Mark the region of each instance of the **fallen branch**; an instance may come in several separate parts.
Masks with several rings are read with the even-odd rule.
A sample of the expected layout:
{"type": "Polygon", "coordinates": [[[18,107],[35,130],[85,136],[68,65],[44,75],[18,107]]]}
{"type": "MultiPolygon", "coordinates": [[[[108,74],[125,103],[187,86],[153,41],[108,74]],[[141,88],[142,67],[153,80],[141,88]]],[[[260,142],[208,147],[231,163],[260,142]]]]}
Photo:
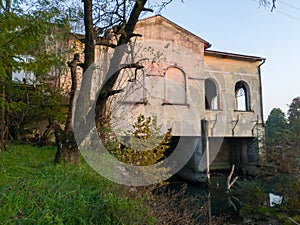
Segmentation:
{"type": "Polygon", "coordinates": [[[300,223],[299,223],[291,218],[292,217],[288,217],[288,219],[292,222],[297,225],[300,225],[300,223]]]}
{"type": "Polygon", "coordinates": [[[234,183],[237,181],[238,177],[237,175],[231,182],[231,179],[233,175],[235,167],[235,165],[233,165],[230,173],[227,179],[227,192],[229,192],[234,183]]]}
{"type": "Polygon", "coordinates": [[[230,206],[237,212],[238,212],[238,208],[237,205],[231,200],[235,200],[240,206],[241,204],[241,203],[238,198],[237,198],[233,196],[228,196],[228,202],[229,206],[230,206]]]}

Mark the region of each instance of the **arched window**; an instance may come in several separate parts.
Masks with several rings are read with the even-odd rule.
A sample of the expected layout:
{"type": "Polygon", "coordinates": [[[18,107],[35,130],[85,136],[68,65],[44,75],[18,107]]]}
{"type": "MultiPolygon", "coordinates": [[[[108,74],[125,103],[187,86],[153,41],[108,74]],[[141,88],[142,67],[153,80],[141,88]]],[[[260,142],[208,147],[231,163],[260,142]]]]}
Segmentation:
{"type": "Polygon", "coordinates": [[[250,95],[250,90],[249,86],[246,82],[242,81],[238,81],[235,86],[235,96],[236,106],[236,110],[243,111],[249,111],[251,110],[250,95]]]}
{"type": "Polygon", "coordinates": [[[218,90],[216,85],[215,82],[210,79],[206,79],[205,82],[205,109],[208,110],[218,110],[219,108],[218,90]]]}
{"type": "Polygon", "coordinates": [[[164,104],[186,104],[186,80],[184,72],[178,68],[174,67],[169,67],[171,68],[168,68],[165,74],[165,99],[164,104]]]}

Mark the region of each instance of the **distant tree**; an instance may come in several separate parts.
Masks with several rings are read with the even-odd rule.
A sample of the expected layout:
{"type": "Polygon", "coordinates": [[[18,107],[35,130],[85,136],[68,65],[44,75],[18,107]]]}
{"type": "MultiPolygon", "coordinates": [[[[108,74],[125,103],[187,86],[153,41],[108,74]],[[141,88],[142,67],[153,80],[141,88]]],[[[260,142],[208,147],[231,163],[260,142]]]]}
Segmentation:
{"type": "MultiPolygon", "coordinates": [[[[299,171],[299,161],[300,153],[299,149],[300,143],[300,134],[299,136],[300,128],[300,97],[293,99],[293,100],[288,111],[288,119],[286,119],[285,115],[280,108],[275,108],[273,109],[268,117],[266,124],[267,145],[266,147],[267,159],[268,163],[276,169],[275,172],[293,174],[297,174],[299,171]]],[[[274,171],[270,172],[274,174],[274,171]]]]}
{"type": "Polygon", "coordinates": [[[267,141],[269,144],[272,143],[276,142],[278,145],[278,142],[280,142],[287,131],[287,121],[284,112],[279,108],[274,108],[270,113],[266,122],[266,131],[267,141]]]}
{"type": "Polygon", "coordinates": [[[295,97],[292,102],[289,106],[288,115],[288,126],[290,131],[290,135],[292,139],[299,148],[300,146],[300,97],[295,97]]]}
{"type": "MultiPolygon", "coordinates": [[[[67,21],[67,17],[61,13],[61,7],[54,1],[42,1],[36,0],[32,1],[22,0],[17,1],[7,0],[0,0],[0,89],[1,95],[0,101],[1,109],[1,142],[0,149],[4,151],[8,137],[14,137],[16,133],[10,133],[10,128],[14,127],[13,132],[18,131],[21,123],[29,111],[34,108],[30,106],[31,103],[29,89],[34,89],[36,84],[40,84],[48,73],[58,65],[62,65],[60,55],[54,47],[54,42],[59,40],[59,38],[64,36],[61,31],[65,30],[65,26],[67,21]],[[13,81],[13,74],[19,74],[19,81],[13,81]]],[[[49,96],[50,92],[44,93],[49,96]]]]}

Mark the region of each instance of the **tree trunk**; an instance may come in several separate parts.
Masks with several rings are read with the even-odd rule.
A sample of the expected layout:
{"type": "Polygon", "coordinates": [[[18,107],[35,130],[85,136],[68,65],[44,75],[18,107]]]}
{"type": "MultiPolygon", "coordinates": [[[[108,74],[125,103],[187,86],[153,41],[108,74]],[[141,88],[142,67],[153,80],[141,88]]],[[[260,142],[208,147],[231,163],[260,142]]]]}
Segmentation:
{"type": "Polygon", "coordinates": [[[116,48],[112,57],[105,81],[105,85],[102,88],[98,97],[96,104],[96,126],[101,138],[105,137],[103,128],[109,127],[109,119],[110,115],[106,107],[106,103],[109,97],[116,93],[112,90],[119,76],[120,65],[123,57],[126,50],[125,46],[130,40],[134,31],[134,29],[138,21],[141,12],[145,10],[145,5],[148,0],[137,0],[133,8],[127,23],[126,24],[121,36],[117,44],[117,48],[116,48]]]}
{"type": "Polygon", "coordinates": [[[85,43],[84,56],[84,60],[83,73],[85,73],[88,68],[94,63],[95,55],[94,30],[93,26],[92,9],[92,0],[83,0],[84,2],[84,16],[85,36],[85,43]]]}
{"type": "Polygon", "coordinates": [[[77,164],[79,160],[78,153],[78,147],[76,141],[74,137],[74,133],[72,131],[67,133],[65,133],[57,122],[54,122],[55,136],[56,143],[57,147],[57,150],[54,161],[57,163],[64,162],[68,162],[72,164],[77,164]]]}
{"type": "Polygon", "coordinates": [[[6,150],[6,136],[8,128],[7,125],[7,112],[5,104],[6,104],[6,89],[4,84],[3,86],[3,94],[2,92],[3,103],[1,115],[1,141],[0,152],[6,150]]]}
{"type": "Polygon", "coordinates": [[[2,97],[3,103],[1,111],[1,142],[0,151],[5,151],[6,149],[6,143],[8,139],[9,126],[8,113],[7,105],[9,101],[8,87],[8,83],[12,78],[12,72],[11,68],[6,68],[6,77],[2,79],[3,83],[2,88],[3,88],[2,93],[2,97]]]}
{"type": "Polygon", "coordinates": [[[78,146],[75,139],[72,126],[73,114],[73,104],[75,97],[77,86],[77,66],[79,62],[79,54],[75,54],[74,59],[70,62],[68,62],[68,66],[70,67],[72,84],[71,87],[69,103],[68,112],[67,118],[64,130],[62,130],[59,124],[54,120],[54,127],[57,150],[55,157],[55,162],[59,163],[63,161],[69,162],[73,164],[77,164],[79,159],[78,156],[78,146]]]}
{"type": "MultiPolygon", "coordinates": [[[[85,113],[87,112],[91,104],[90,100],[91,86],[93,71],[92,65],[93,65],[95,58],[95,40],[93,24],[92,11],[92,0],[82,0],[84,3],[84,15],[85,35],[84,44],[85,42],[84,53],[83,74],[81,82],[81,86],[80,89],[85,91],[80,91],[77,101],[80,103],[80,107],[76,107],[76,111],[75,115],[80,115],[80,117],[86,117],[85,113]]],[[[81,121],[80,118],[76,118],[80,121],[73,121],[80,124],[79,126],[83,129],[89,129],[87,124],[81,124],[86,121],[81,121]]],[[[82,140],[79,140],[79,145],[84,138],[82,137],[82,140]]],[[[90,112],[91,116],[95,112],[90,112]]],[[[92,116],[89,117],[93,120],[92,116]]]]}
{"type": "Polygon", "coordinates": [[[84,52],[83,75],[82,77],[81,88],[85,92],[80,92],[80,95],[78,96],[78,100],[81,104],[79,115],[83,115],[83,111],[85,113],[90,106],[90,98],[91,88],[92,76],[94,68],[91,67],[93,66],[95,59],[95,37],[93,23],[92,12],[93,14],[92,5],[92,0],[83,0],[84,4],[84,18],[85,34],[84,45],[85,43],[84,52]]]}

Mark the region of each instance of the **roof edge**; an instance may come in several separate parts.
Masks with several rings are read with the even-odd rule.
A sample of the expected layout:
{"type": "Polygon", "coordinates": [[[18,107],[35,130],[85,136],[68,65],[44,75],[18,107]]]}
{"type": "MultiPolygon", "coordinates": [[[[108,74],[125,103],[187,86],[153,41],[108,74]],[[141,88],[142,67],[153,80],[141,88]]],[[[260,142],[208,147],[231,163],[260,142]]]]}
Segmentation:
{"type": "Polygon", "coordinates": [[[267,59],[261,57],[249,55],[240,54],[224,52],[220,51],[209,50],[205,50],[204,53],[206,55],[213,55],[220,56],[224,58],[241,59],[249,61],[263,61],[267,59]]]}
{"type": "Polygon", "coordinates": [[[191,32],[175,23],[174,22],[159,14],[158,14],[148,17],[140,19],[139,22],[142,21],[150,19],[157,17],[157,18],[161,18],[163,19],[177,28],[185,32],[190,34],[200,40],[204,42],[204,49],[210,48],[211,46],[211,44],[205,40],[191,32]]]}

